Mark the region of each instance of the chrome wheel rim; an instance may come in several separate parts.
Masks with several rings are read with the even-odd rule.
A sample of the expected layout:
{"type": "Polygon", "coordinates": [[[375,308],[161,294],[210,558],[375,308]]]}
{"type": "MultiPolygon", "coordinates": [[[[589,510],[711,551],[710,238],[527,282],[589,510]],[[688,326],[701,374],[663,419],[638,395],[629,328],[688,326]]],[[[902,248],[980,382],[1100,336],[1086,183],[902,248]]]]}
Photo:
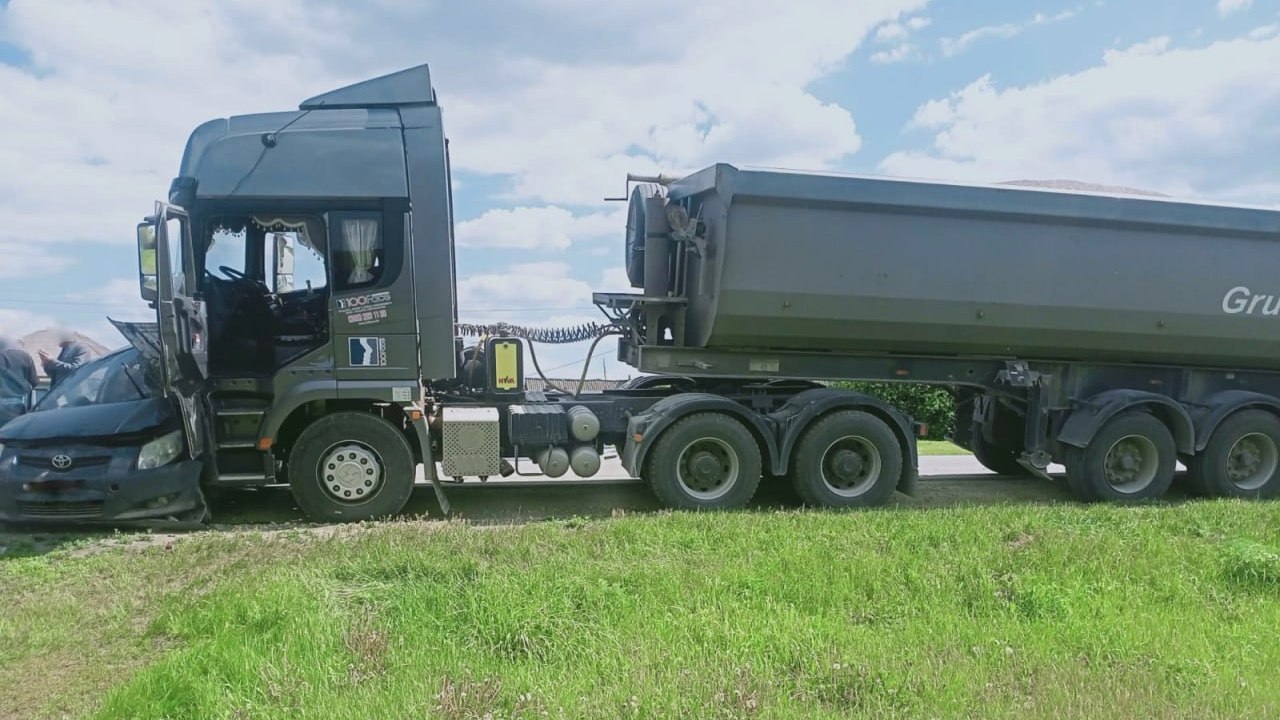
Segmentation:
{"type": "Polygon", "coordinates": [[[325,493],[340,503],[357,503],[365,501],[375,495],[383,482],[384,474],[383,464],[379,455],[369,447],[360,443],[344,442],[330,447],[323,455],[318,467],[318,478],[325,493]]]}
{"type": "Polygon", "coordinates": [[[1104,479],[1112,488],[1121,493],[1132,494],[1142,491],[1154,481],[1158,473],[1160,461],[1159,454],[1154,442],[1149,438],[1136,434],[1122,437],[1113,443],[1108,450],[1104,459],[1104,479]]]}
{"type": "Polygon", "coordinates": [[[820,471],[823,482],[831,492],[842,497],[856,497],[873,487],[881,472],[883,464],[879,450],[872,442],[865,437],[850,435],[841,438],[831,443],[823,453],[820,471]]]}
{"type": "Polygon", "coordinates": [[[1280,451],[1272,437],[1262,433],[1250,433],[1238,439],[1228,451],[1226,473],[1228,481],[1241,490],[1251,491],[1258,490],[1269,482],[1274,475],[1280,462],[1280,451]]]}
{"type": "Polygon", "coordinates": [[[740,464],[737,452],[726,441],[716,438],[703,438],[689,443],[679,455],[676,468],[678,482],[689,495],[700,500],[716,500],[730,492],[736,484],[740,473],[740,464]]]}

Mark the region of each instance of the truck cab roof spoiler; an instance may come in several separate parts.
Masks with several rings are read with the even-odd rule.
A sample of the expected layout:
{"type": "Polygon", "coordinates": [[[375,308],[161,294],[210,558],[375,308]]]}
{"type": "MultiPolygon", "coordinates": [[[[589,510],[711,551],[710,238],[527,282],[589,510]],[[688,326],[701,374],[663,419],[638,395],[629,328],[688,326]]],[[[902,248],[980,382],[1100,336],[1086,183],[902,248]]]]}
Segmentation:
{"type": "Polygon", "coordinates": [[[379,77],[363,81],[310,98],[299,105],[300,110],[351,108],[397,107],[420,105],[436,105],[437,97],[431,83],[428,65],[423,64],[379,77]]]}

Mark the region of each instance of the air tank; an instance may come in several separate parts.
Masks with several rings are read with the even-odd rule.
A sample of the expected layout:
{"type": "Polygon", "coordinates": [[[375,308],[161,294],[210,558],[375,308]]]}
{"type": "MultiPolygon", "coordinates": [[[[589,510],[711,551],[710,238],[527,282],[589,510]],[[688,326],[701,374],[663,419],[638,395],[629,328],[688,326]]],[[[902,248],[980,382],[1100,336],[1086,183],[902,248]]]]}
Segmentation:
{"type": "Polygon", "coordinates": [[[550,447],[539,452],[536,458],[537,464],[541,473],[550,478],[557,478],[565,474],[570,469],[570,459],[567,451],[559,447],[550,447]]]}
{"type": "Polygon", "coordinates": [[[600,422],[597,416],[589,409],[583,406],[577,405],[569,408],[566,413],[568,420],[570,433],[575,440],[582,442],[589,442],[594,440],[600,431],[600,422]]]}
{"type": "MultiPolygon", "coordinates": [[[[1025,359],[1194,365],[1280,369],[1280,211],[1113,193],[1089,193],[1006,186],[982,186],[738,169],[718,164],[670,184],[663,192],[666,211],[648,225],[670,227],[669,238],[645,248],[664,253],[673,279],[669,298],[679,299],[673,345],[724,350],[785,350],[1013,357],[1025,359]]],[[[632,204],[654,207],[652,198],[635,195],[632,204]]],[[[654,286],[652,279],[632,277],[633,287],[654,286]]],[[[644,257],[646,274],[655,258],[644,257]]]]}
{"type": "Polygon", "coordinates": [[[599,470],[601,466],[601,458],[594,446],[584,445],[573,448],[569,454],[570,465],[576,475],[584,478],[594,476],[599,470]]]}

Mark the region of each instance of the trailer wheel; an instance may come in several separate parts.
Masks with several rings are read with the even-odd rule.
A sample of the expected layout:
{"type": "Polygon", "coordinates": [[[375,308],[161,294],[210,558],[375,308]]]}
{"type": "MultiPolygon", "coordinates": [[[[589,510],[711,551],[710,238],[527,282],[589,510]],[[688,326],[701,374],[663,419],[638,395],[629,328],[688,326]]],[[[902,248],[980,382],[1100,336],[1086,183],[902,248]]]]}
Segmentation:
{"type": "Polygon", "coordinates": [[[902,448],[897,436],[882,420],[865,412],[848,410],[834,413],[813,424],[804,434],[797,446],[790,479],[797,493],[807,505],[822,507],[867,507],[881,505],[889,499],[896,489],[902,474],[902,448]]]}
{"type": "Polygon", "coordinates": [[[309,517],[316,520],[349,522],[392,516],[401,510],[411,494],[415,479],[415,465],[411,449],[400,431],[384,419],[370,414],[357,412],[339,412],[325,416],[304,429],[295,443],[290,456],[289,484],[294,498],[309,517]]]}
{"type": "Polygon", "coordinates": [[[1169,429],[1152,414],[1138,410],[1124,412],[1107,421],[1085,448],[1069,448],[1065,460],[1068,482],[1074,494],[1082,501],[1140,502],[1161,497],[1166,493],[1172,482],[1177,460],[1175,441],[1169,429]]]}
{"type": "Polygon", "coordinates": [[[983,439],[980,427],[975,425],[970,438],[970,449],[977,461],[986,468],[999,475],[1018,477],[1026,477],[1032,474],[1017,461],[1020,452],[1016,450],[1011,450],[988,443],[983,439]]]}
{"type": "Polygon", "coordinates": [[[762,469],[761,453],[755,438],[741,422],[723,413],[707,412],[692,415],[676,422],[659,437],[649,453],[644,474],[646,481],[659,500],[668,507],[683,509],[731,509],[743,507],[754,495],[761,481],[762,469]]]}
{"type": "Polygon", "coordinates": [[[1209,497],[1271,498],[1280,493],[1280,420],[1270,413],[1259,410],[1243,410],[1224,420],[1213,433],[1203,452],[1189,462],[1189,474],[1194,487],[1209,497]]]}

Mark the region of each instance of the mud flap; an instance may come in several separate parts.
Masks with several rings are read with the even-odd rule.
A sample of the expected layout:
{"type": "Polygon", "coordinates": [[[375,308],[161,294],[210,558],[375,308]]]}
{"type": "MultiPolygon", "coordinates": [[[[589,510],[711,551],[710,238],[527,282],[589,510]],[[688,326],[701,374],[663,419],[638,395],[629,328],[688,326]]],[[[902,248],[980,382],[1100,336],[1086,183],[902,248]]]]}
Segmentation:
{"type": "Polygon", "coordinates": [[[421,409],[414,406],[405,408],[406,416],[410,424],[414,429],[421,453],[424,474],[432,485],[439,506],[443,516],[447,517],[451,515],[451,506],[445,494],[436,469],[434,459],[431,452],[430,440],[427,430],[425,416],[421,409]]]}
{"type": "Polygon", "coordinates": [[[915,467],[905,468],[903,475],[897,487],[897,491],[905,495],[913,497],[916,495],[919,483],[919,472],[915,467]]]}

